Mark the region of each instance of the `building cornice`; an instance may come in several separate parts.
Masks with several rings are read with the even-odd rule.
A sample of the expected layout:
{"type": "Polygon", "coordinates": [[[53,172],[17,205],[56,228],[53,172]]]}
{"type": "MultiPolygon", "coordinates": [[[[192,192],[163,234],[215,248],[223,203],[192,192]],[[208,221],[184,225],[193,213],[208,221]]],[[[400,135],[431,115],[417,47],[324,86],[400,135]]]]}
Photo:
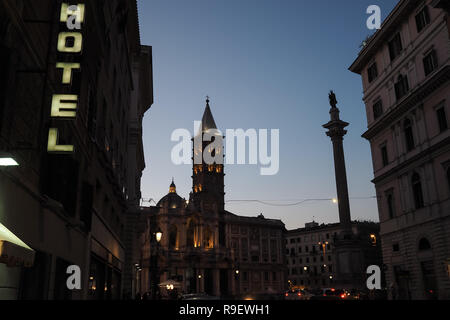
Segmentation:
{"type": "Polygon", "coordinates": [[[376,177],[371,181],[375,184],[378,184],[389,178],[393,177],[397,177],[403,174],[408,170],[410,165],[420,162],[419,165],[433,160],[436,156],[445,152],[448,152],[450,144],[450,136],[442,140],[419,153],[409,159],[394,167],[388,171],[376,177]]]}
{"type": "Polygon", "coordinates": [[[349,70],[360,75],[362,70],[369,62],[373,56],[398,29],[400,24],[409,14],[415,7],[417,7],[422,0],[401,0],[385,20],[379,30],[372,35],[369,41],[359,54],[357,58],[349,68],[349,70]]]}
{"type": "Polygon", "coordinates": [[[424,100],[428,96],[440,87],[445,83],[450,80],[450,65],[445,65],[423,84],[401,100],[395,106],[364,133],[362,137],[368,140],[372,139],[379,133],[394,122],[398,118],[405,114],[410,109],[424,100]]]}

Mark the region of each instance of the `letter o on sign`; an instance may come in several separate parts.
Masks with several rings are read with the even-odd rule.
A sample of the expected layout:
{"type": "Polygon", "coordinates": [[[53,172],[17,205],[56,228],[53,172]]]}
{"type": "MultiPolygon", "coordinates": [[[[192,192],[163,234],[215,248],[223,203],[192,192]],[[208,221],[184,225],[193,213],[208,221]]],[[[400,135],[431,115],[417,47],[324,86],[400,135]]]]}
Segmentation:
{"type": "Polygon", "coordinates": [[[82,43],[83,41],[82,34],[78,32],[62,32],[59,34],[58,41],[58,46],[57,48],[59,52],[70,53],[80,53],[82,50],[82,43]],[[73,38],[74,42],[72,47],[67,46],[68,42],[67,40],[71,38],[73,38]]]}

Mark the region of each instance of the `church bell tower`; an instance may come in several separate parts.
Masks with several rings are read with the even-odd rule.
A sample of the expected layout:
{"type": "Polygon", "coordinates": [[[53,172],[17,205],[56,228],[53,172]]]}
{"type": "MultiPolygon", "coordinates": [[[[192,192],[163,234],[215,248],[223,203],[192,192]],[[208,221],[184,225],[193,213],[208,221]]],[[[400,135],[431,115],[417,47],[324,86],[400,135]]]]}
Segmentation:
{"type": "Polygon", "coordinates": [[[192,179],[193,183],[192,198],[195,207],[200,210],[206,212],[222,212],[224,209],[224,198],[225,194],[224,189],[224,159],[223,136],[218,130],[211,111],[209,97],[206,101],[206,106],[199,131],[194,139],[193,154],[193,174],[192,179]]]}

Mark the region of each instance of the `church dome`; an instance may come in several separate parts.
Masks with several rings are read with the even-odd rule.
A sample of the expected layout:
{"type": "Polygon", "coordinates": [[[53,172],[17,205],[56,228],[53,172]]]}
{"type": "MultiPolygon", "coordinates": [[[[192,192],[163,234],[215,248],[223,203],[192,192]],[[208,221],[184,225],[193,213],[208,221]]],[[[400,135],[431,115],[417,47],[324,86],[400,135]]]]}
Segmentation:
{"type": "Polygon", "coordinates": [[[172,184],[171,184],[169,189],[169,193],[160,200],[157,204],[158,207],[167,207],[171,209],[180,208],[184,206],[185,204],[185,200],[179,196],[176,192],[176,186],[173,180],[172,179],[172,184]]]}

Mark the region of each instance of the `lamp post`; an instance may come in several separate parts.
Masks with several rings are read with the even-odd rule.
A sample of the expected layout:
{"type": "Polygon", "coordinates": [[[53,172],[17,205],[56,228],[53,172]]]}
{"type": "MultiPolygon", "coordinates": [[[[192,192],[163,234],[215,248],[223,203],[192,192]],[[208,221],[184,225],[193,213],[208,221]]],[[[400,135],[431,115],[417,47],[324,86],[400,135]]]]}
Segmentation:
{"type": "MultiPolygon", "coordinates": [[[[154,240],[156,240],[156,253],[157,254],[153,255],[154,267],[155,273],[154,271],[154,276],[152,277],[153,281],[152,288],[152,298],[156,300],[156,295],[157,291],[159,274],[158,264],[159,248],[160,242],[162,238],[163,234],[160,228],[159,227],[157,232],[153,234],[154,236],[154,240]]],[[[153,237],[151,237],[151,240],[153,240],[153,237]]],[[[150,247],[150,252],[151,250],[151,245],[150,247]]],[[[159,299],[159,294],[158,297],[159,299]]]]}
{"type": "Polygon", "coordinates": [[[327,247],[329,244],[329,242],[327,241],[323,241],[325,242],[320,242],[318,243],[319,245],[322,249],[323,255],[325,260],[326,251],[327,247]]]}

